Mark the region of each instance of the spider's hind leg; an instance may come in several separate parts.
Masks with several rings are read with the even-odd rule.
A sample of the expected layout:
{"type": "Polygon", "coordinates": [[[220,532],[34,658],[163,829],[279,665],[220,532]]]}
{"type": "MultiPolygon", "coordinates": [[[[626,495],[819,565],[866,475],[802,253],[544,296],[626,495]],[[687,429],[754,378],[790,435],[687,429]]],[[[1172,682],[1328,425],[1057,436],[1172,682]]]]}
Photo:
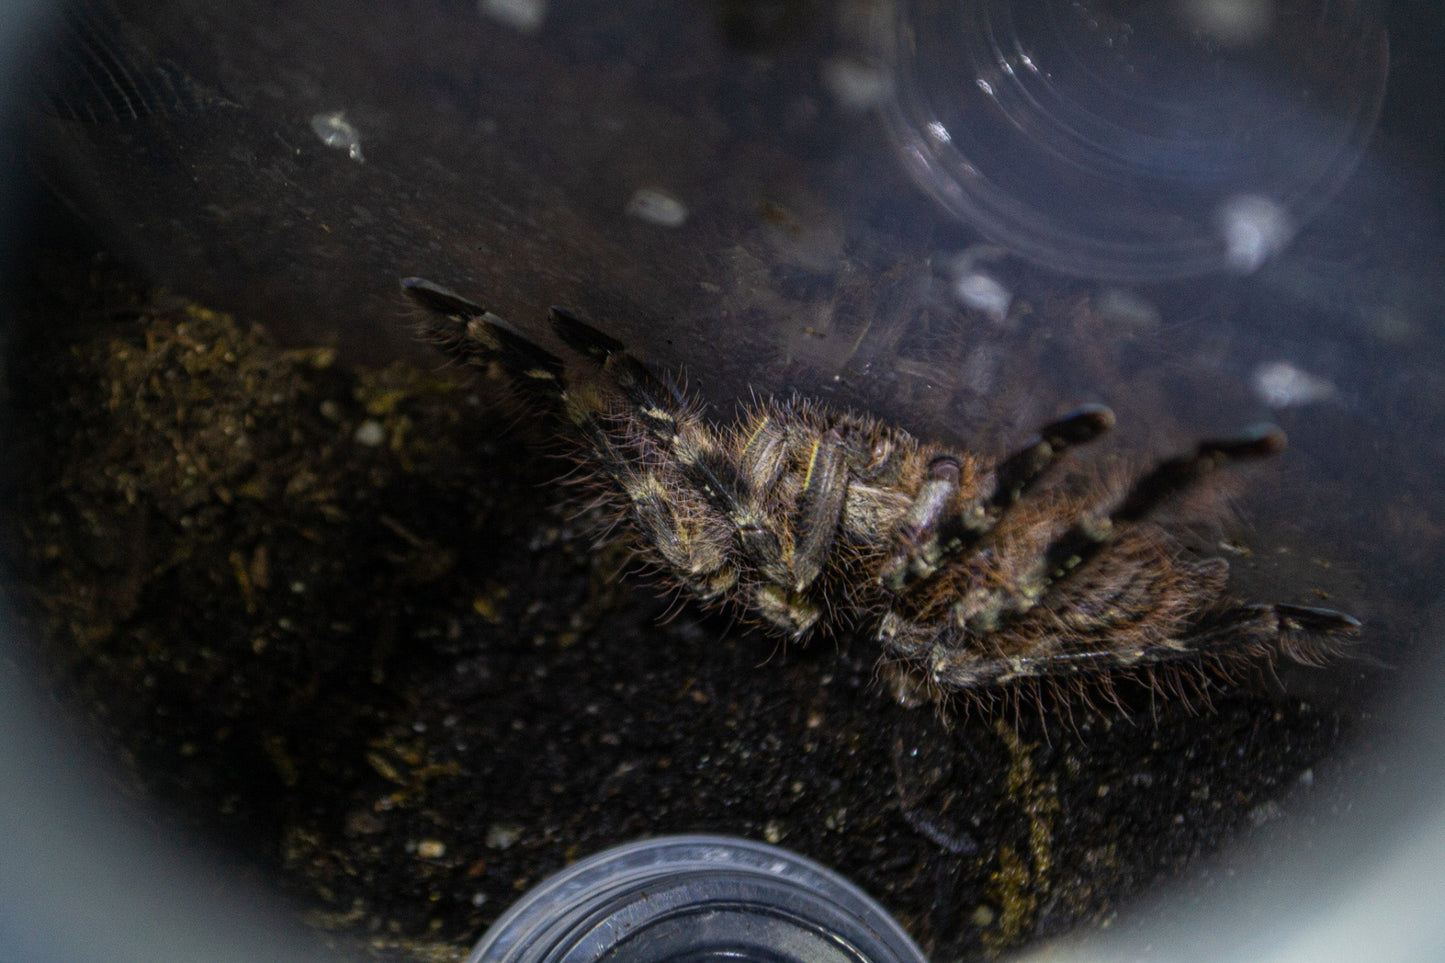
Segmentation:
{"type": "Polygon", "coordinates": [[[961,510],[951,509],[960,487],[961,466],[958,458],[948,453],[936,455],[928,465],[925,479],[910,509],[894,533],[892,553],[880,571],[880,581],[895,593],[912,583],[930,577],[946,557],[960,553],[983,538],[1010,507],[1017,503],[1069,449],[1090,442],[1110,430],[1114,423],[1113,411],[1102,405],[1086,405],[1042,427],[1033,439],[993,469],[993,482],[961,510]]]}
{"type": "Polygon", "coordinates": [[[1140,645],[1121,645],[1106,635],[1075,639],[1072,644],[1007,655],[964,648],[935,647],[923,660],[924,680],[947,691],[977,691],[991,686],[1041,682],[1058,685],[1065,680],[1103,680],[1121,673],[1151,684],[1180,680],[1213,668],[1228,674],[1241,666],[1272,665],[1280,655],[1303,665],[1318,665],[1356,639],[1362,624],[1349,615],[1326,609],[1282,603],[1237,605],[1208,613],[1178,636],[1140,645]]]}
{"type": "Polygon", "coordinates": [[[1166,459],[1135,481],[1120,504],[1105,518],[1081,518],[1047,548],[1044,559],[1044,574],[1048,584],[1059,582],[1093,558],[1124,529],[1144,521],[1165,502],[1195,486],[1219,468],[1231,462],[1276,455],[1284,449],[1286,441],[1283,431],[1274,425],[1261,425],[1234,438],[1201,442],[1193,452],[1166,459]]]}
{"type": "MultiPolygon", "coordinates": [[[[1178,658],[1203,658],[1221,662],[1280,653],[1299,663],[1318,664],[1337,647],[1356,638],[1363,625],[1352,616],[1330,609],[1284,603],[1236,605],[1207,617],[1197,629],[1182,638],[1167,650],[1178,658]]],[[[1162,652],[1158,661],[1165,661],[1162,652]]]]}

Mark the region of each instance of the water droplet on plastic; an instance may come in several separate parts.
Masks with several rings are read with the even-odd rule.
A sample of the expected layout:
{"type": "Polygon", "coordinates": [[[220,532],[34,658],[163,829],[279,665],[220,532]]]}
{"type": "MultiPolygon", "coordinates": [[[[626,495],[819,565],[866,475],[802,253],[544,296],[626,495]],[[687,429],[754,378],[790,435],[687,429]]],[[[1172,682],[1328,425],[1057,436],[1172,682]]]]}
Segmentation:
{"type": "Polygon", "coordinates": [[[1006,251],[994,245],[975,245],[960,252],[948,262],[947,267],[954,296],[966,307],[981,313],[996,324],[1006,321],[1013,299],[1013,292],[1000,278],[997,271],[984,266],[1005,259],[1006,251]]]}
{"type": "Polygon", "coordinates": [[[836,57],[824,62],[821,68],[822,81],[838,103],[845,108],[855,110],[867,110],[882,102],[891,92],[892,79],[881,66],[845,57],[836,57]]]}
{"type": "Polygon", "coordinates": [[[1251,379],[1254,392],[1266,405],[1276,409],[1303,405],[1330,399],[1336,394],[1336,388],[1330,381],[1308,373],[1288,362],[1275,362],[1259,366],[1254,372],[1251,379]]]}
{"type": "Polygon", "coordinates": [[[1135,291],[1118,287],[1109,287],[1100,292],[1095,301],[1095,310],[1101,318],[1125,330],[1140,331],[1157,326],[1161,319],[1161,312],[1153,302],[1135,291]]]}
{"type": "Polygon", "coordinates": [[[627,215],[662,227],[673,228],[679,227],[686,221],[689,212],[685,204],[668,192],[654,188],[643,188],[636,191],[628,201],[624,210],[627,215]]]}
{"type": "Polygon", "coordinates": [[[1280,252],[1293,238],[1295,231],[1290,215],[1281,205],[1264,197],[1245,195],[1228,199],[1220,208],[1218,215],[1219,228],[1226,245],[1226,262],[1231,269],[1240,273],[1252,273],[1266,261],[1280,252]]]}
{"type": "Polygon", "coordinates": [[[505,25],[522,33],[534,33],[540,29],[545,19],[547,11],[547,0],[478,0],[478,9],[481,15],[505,25]]]}
{"type": "Polygon", "coordinates": [[[983,314],[996,323],[1000,323],[1006,318],[1013,299],[1012,294],[999,280],[984,271],[975,269],[967,272],[956,279],[954,287],[955,293],[964,305],[983,314]]]}
{"type": "Polygon", "coordinates": [[[346,150],[350,159],[359,163],[364,161],[359,131],[345,117],[344,110],[314,114],[310,120],[311,129],[327,147],[340,150],[346,150]]]}
{"type": "Polygon", "coordinates": [[[1183,16],[1197,28],[1216,42],[1231,47],[1259,43],[1266,38],[1274,20],[1276,4],[1271,0],[1188,0],[1179,7],[1183,16]]]}

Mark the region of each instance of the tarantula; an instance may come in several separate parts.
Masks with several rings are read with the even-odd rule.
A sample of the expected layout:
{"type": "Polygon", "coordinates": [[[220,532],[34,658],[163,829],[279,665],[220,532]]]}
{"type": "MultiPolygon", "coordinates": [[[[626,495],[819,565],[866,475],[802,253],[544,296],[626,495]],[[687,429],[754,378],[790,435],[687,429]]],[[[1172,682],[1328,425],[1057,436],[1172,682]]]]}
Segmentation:
{"type": "Polygon", "coordinates": [[[551,309],[551,328],[574,358],[563,360],[482,307],[433,282],[407,277],[403,290],[428,311],[423,336],[464,366],[501,369],[531,403],[561,415],[594,489],[665,576],[705,602],[723,603],[796,640],[820,629],[870,623],[888,661],[936,698],[1029,680],[1050,681],[1178,665],[1208,666],[1286,657],[1311,664],[1358,633],[1360,622],[1336,611],[1290,604],[1241,604],[1226,595],[1228,565],[1222,558],[1193,558],[1150,517],[1156,508],[1228,462],[1276,454],[1285,444],[1279,428],[1261,428],[1160,462],[1112,502],[1098,484],[1042,483],[1064,453],[1109,431],[1115,418],[1105,406],[1085,406],[1051,423],[1014,453],[998,461],[917,439],[873,418],[797,399],[753,401],[730,426],[715,426],[673,380],[655,374],[615,340],[562,309],[551,309]]]}

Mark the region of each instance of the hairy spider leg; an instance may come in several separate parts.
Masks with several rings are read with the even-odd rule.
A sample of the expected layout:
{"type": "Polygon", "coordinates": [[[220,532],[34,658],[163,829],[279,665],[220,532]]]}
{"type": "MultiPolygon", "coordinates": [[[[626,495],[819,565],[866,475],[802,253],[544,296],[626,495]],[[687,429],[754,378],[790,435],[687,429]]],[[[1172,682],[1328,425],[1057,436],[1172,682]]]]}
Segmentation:
{"type": "Polygon", "coordinates": [[[1284,432],[1273,426],[1262,426],[1234,439],[1201,442],[1193,452],[1163,460],[1134,483],[1118,507],[1104,517],[1085,513],[1043,550],[1040,561],[1014,583],[976,592],[955,606],[957,621],[974,635],[993,632],[1011,620],[1026,616],[1050,591],[1088,565],[1099,553],[1132,527],[1144,522],[1162,503],[1195,485],[1227,462],[1276,454],[1285,447],[1284,432]]]}
{"type": "Polygon", "coordinates": [[[781,557],[776,537],[747,483],[719,453],[710,433],[702,426],[691,402],[674,386],[663,381],[626,350],[625,346],[562,308],[551,309],[552,328],[567,345],[600,366],[622,392],[651,436],[674,456],[695,487],[739,528],[744,548],[767,571],[766,559],[781,557]]]}
{"type": "Polygon", "coordinates": [[[1319,665],[1337,644],[1357,636],[1363,625],[1355,618],[1333,610],[1285,603],[1242,604],[1208,614],[1195,629],[1176,639],[1124,651],[1102,645],[1036,655],[1020,655],[985,668],[973,667],[977,684],[1004,683],[1020,679],[1077,674],[1098,674],[1118,669],[1155,668],[1183,662],[1207,662],[1223,666],[1235,663],[1250,663],[1283,655],[1300,664],[1319,665]]]}
{"type": "MultiPolygon", "coordinates": [[[[1177,635],[1152,639],[1142,636],[1124,644],[1141,618],[1132,610],[1139,598],[1159,595],[1128,585],[1115,588],[1116,595],[1101,604],[1097,591],[1084,594],[1094,601],[1087,611],[1054,613],[1058,646],[993,658],[979,648],[936,650],[930,655],[930,675],[978,686],[1028,678],[1102,672],[1186,661],[1220,664],[1284,655],[1300,663],[1315,664],[1335,644],[1358,634],[1362,624],[1350,616],[1328,609],[1282,603],[1208,606],[1222,597],[1228,566],[1218,559],[1193,562],[1178,560],[1164,569],[1145,566],[1130,571],[1134,578],[1170,579],[1183,572],[1198,587],[1199,610],[1177,612],[1189,621],[1177,635]],[[1088,643],[1107,639],[1108,645],[1088,643]]],[[[999,592],[992,606],[985,605],[990,624],[976,627],[974,633],[1006,638],[1011,625],[1034,615],[1034,605],[1048,593],[1051,597],[1089,567],[1107,546],[1117,543],[1168,500],[1184,492],[1227,463],[1277,454],[1286,446],[1283,432],[1274,426],[1260,426],[1236,438],[1203,442],[1192,452],[1164,460],[1135,482],[1119,505],[1105,519],[1080,519],[1045,550],[1040,583],[1022,591],[999,592]]]]}
{"type": "Polygon", "coordinates": [[[1166,501],[1193,487],[1228,462],[1278,455],[1287,446],[1283,430],[1273,425],[1262,425],[1248,431],[1236,438],[1204,441],[1192,452],[1166,459],[1135,482],[1121,503],[1105,518],[1085,518],[1078,521],[1047,549],[1044,561],[1044,575],[1048,585],[1060,581],[1096,556],[1101,549],[1116,537],[1120,529],[1143,521],[1166,501]]]}
{"type": "Polygon", "coordinates": [[[404,292],[434,316],[445,319],[446,323],[431,321],[425,330],[428,340],[465,365],[483,370],[495,361],[525,394],[548,405],[565,400],[564,361],[510,326],[505,320],[442,286],[422,278],[408,277],[401,281],[404,292]]]}
{"type": "MultiPolygon", "coordinates": [[[[585,384],[577,386],[567,377],[566,362],[511,327],[505,320],[444,287],[421,278],[404,278],[402,289],[433,316],[426,329],[427,338],[452,357],[479,370],[496,363],[518,388],[544,404],[545,409],[561,408],[561,414],[581,435],[580,441],[592,454],[601,471],[628,500],[628,508],[643,539],[683,583],[704,601],[723,595],[733,587],[738,576],[719,537],[677,507],[674,494],[658,474],[633,464],[599,418],[601,402],[595,389],[585,384]]],[[[645,379],[636,379],[654,393],[661,383],[638,364],[645,379]]],[[[569,342],[567,346],[591,358],[592,354],[569,342]]]]}
{"type": "Polygon", "coordinates": [[[1025,446],[996,465],[992,485],[954,514],[949,510],[959,491],[960,463],[957,456],[947,453],[936,455],[929,463],[922,487],[894,535],[892,553],[880,572],[880,581],[893,592],[901,592],[912,583],[930,577],[947,557],[958,554],[976,544],[993,529],[1007,510],[1019,501],[1069,449],[1092,441],[1112,429],[1115,420],[1112,411],[1103,405],[1086,405],[1043,427],[1025,446]]]}
{"type": "Polygon", "coordinates": [[[848,487],[847,426],[834,423],[810,442],[792,530],[802,534],[792,545],[781,539],[767,513],[767,503],[794,453],[789,431],[773,431],[774,423],[765,415],[758,419],[738,459],[724,452],[689,400],[630,354],[623,344],[562,309],[552,309],[552,328],[568,346],[600,366],[629,400],[649,434],[673,456],[690,482],[734,527],[744,553],[763,579],[751,592],[751,607],[764,619],[798,637],[807,634],[822,616],[821,607],[806,595],[829,561],[848,487]]]}
{"type": "Polygon", "coordinates": [[[1253,658],[1280,652],[1301,664],[1320,664],[1335,648],[1336,644],[1357,636],[1362,628],[1362,622],[1347,614],[1326,608],[1285,603],[1256,603],[1231,606],[1207,616],[1196,630],[1179,639],[1177,646],[1160,646],[1149,649],[1149,656],[1160,662],[1203,655],[1220,660],[1253,658]]]}
{"type": "Polygon", "coordinates": [[[1021,499],[1069,449],[1094,441],[1113,428],[1116,420],[1112,410],[1105,406],[1096,404],[1083,406],[1047,425],[1019,451],[999,464],[995,471],[995,481],[992,493],[985,502],[982,521],[967,516],[964,521],[971,533],[983,534],[990,530],[1005,511],[1021,499]]]}

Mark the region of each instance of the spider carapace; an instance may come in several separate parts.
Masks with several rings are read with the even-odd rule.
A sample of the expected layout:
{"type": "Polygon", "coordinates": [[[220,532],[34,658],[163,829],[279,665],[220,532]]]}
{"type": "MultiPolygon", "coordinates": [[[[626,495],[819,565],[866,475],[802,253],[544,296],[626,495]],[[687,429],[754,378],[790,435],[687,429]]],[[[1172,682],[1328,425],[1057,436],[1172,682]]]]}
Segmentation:
{"type": "Polygon", "coordinates": [[[725,604],[776,632],[798,640],[818,630],[866,627],[877,637],[885,664],[917,693],[980,695],[1015,682],[1054,683],[1157,670],[1272,662],[1281,656],[1311,664],[1355,637],[1361,625],[1347,614],[1303,605],[1240,603],[1227,595],[1228,564],[1221,558],[1196,558],[1151,518],[1156,508],[1229,462],[1275,454],[1285,446],[1281,430],[1265,427],[1162,461],[1119,493],[1053,471],[1064,453],[1109,431],[1115,418],[1105,406],[1086,406],[1045,426],[1018,450],[999,461],[919,439],[871,417],[836,410],[798,398],[754,401],[729,425],[715,425],[674,380],[654,373],[615,340],[561,309],[551,310],[551,326],[569,357],[548,351],[496,315],[435,283],[407,277],[402,288],[425,309],[424,337],[462,365],[504,372],[528,402],[560,417],[592,491],[665,578],[705,602],[725,604]]]}

